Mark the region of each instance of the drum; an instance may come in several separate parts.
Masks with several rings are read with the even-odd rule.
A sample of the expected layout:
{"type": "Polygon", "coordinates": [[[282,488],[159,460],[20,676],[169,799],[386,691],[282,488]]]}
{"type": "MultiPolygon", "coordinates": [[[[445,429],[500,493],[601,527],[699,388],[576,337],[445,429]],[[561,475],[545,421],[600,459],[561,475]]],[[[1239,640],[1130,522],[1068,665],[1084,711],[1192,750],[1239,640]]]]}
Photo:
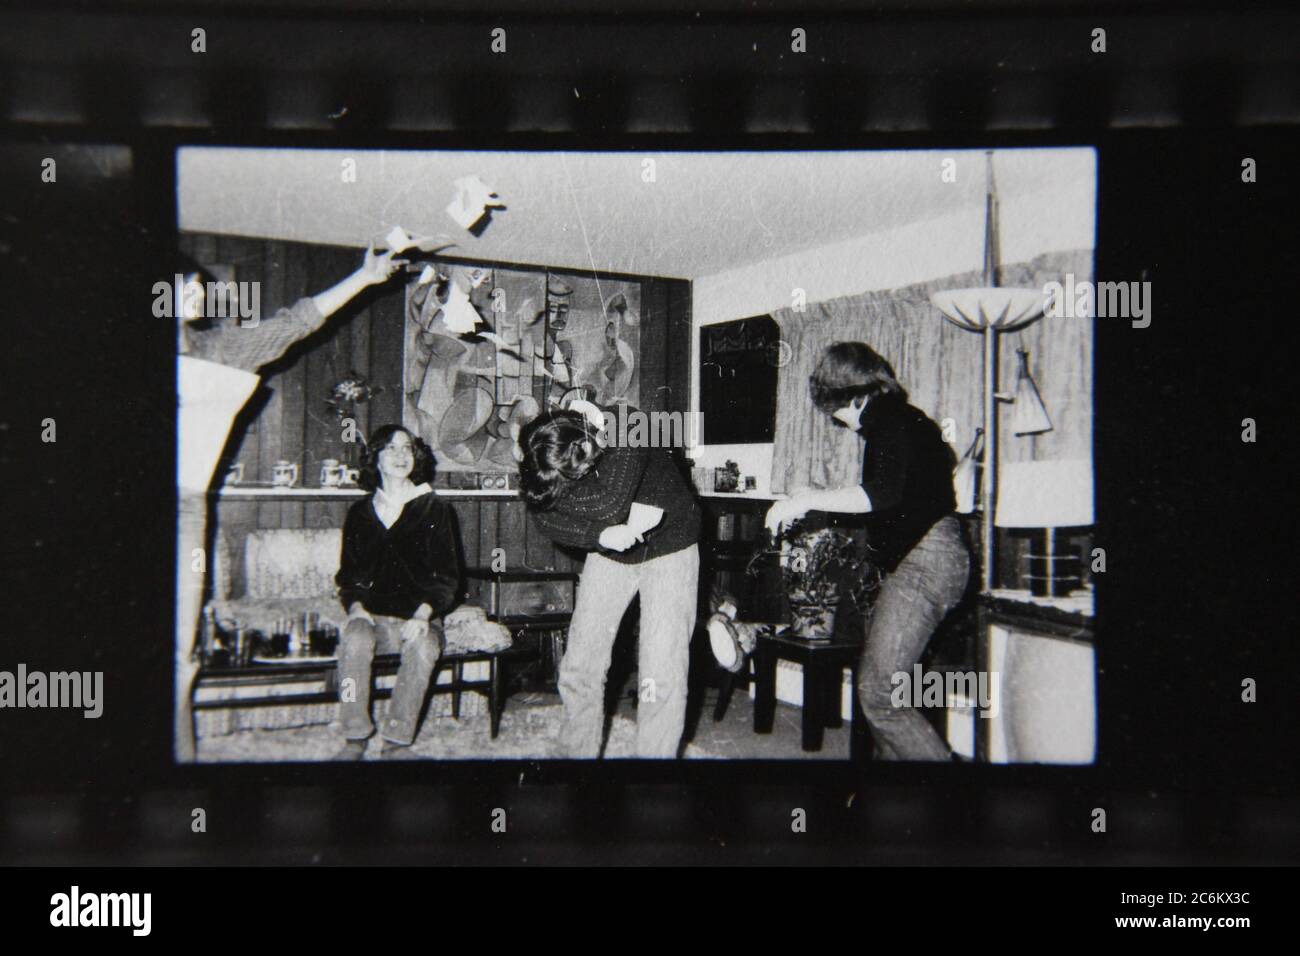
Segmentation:
{"type": "Polygon", "coordinates": [[[744,666],[747,655],[736,627],[727,615],[718,612],[710,618],[706,625],[712,651],[716,661],[723,669],[733,673],[739,672],[744,666]]]}

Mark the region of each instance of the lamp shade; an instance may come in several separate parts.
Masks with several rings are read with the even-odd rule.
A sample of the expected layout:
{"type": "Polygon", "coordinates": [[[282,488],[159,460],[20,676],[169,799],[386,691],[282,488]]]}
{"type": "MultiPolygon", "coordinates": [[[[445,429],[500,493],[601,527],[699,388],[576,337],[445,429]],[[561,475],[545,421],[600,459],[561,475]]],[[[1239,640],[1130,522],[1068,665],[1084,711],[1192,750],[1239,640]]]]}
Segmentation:
{"type": "Polygon", "coordinates": [[[1044,314],[1044,297],[1041,290],[997,287],[979,287],[965,289],[945,290],[931,294],[931,302],[953,323],[969,330],[980,330],[991,327],[999,331],[1010,331],[1023,327],[1044,314]]]}
{"type": "Polygon", "coordinates": [[[999,470],[995,524],[1000,527],[1017,528],[1053,528],[1086,526],[1094,523],[1093,498],[1094,480],[1091,459],[1067,459],[1038,461],[1004,462],[999,470]]]}

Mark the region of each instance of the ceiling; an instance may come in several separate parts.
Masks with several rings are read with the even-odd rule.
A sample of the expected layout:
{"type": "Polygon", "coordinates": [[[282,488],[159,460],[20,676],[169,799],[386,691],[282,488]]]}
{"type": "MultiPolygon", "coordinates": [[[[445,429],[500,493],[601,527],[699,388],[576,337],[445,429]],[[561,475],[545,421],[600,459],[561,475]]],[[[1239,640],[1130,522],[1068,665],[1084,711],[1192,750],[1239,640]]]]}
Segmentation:
{"type": "MultiPolygon", "coordinates": [[[[982,150],[891,152],[459,152],[193,148],[178,153],[179,224],[182,230],[356,246],[380,239],[395,224],[417,235],[444,235],[459,244],[447,254],[473,259],[691,279],[940,216],[984,203],[985,176],[982,150]],[[458,227],[444,210],[453,197],[453,180],[477,174],[505,203],[479,238],[458,227]],[[944,182],[942,162],[956,159],[956,182],[944,182]],[[344,175],[348,159],[355,162],[354,182],[344,175]]],[[[998,150],[995,159],[998,193],[1004,200],[1096,177],[1094,155],[1089,149],[998,150]]]]}

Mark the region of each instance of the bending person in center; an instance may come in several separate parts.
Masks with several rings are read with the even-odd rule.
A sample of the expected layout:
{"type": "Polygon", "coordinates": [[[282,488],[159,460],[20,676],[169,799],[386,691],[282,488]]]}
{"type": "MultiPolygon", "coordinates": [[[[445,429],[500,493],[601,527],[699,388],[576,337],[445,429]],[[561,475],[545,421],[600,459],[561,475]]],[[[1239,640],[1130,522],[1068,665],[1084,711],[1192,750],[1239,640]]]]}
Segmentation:
{"type": "Polygon", "coordinates": [[[690,642],[695,623],[698,587],[700,514],[691,489],[665,448],[609,447],[595,406],[590,417],[579,411],[551,411],[529,423],[519,433],[521,490],[528,509],[541,529],[556,542],[589,552],[582,572],[566,650],[560,666],[559,689],[565,711],[559,742],[565,756],[585,759],[599,756],[605,717],[605,686],[618,627],[634,596],[640,594],[636,752],[641,757],[676,758],[684,729],[690,642]],[[653,528],[641,515],[662,512],[653,528]]]}
{"type": "Polygon", "coordinates": [[[452,508],[440,501],[431,488],[433,461],[429,447],[401,426],[389,425],[376,429],[366,448],[359,483],[373,495],[351,506],[344,524],[341,563],[336,579],[348,618],[339,647],[340,709],[343,736],[348,742],[340,756],[359,760],[374,729],[370,711],[372,666],[375,653],[401,653],[401,664],[381,732],[385,752],[414,742],[420,711],[445,642],[440,619],[456,604],[461,574],[452,508]]]}
{"type": "Polygon", "coordinates": [[[866,440],[861,484],[837,489],[800,491],[770,507],[766,524],[772,532],[812,511],[867,514],[867,528],[873,561],[886,575],[867,625],[856,689],[880,760],[949,760],[950,748],[918,710],[893,705],[894,674],[910,674],[942,619],[961,599],[969,577],[970,557],[956,516],[952,476],[952,454],[935,422],[911,404],[888,362],[863,342],[839,342],[825,350],[810,380],[812,402],[839,425],[855,430],[866,440]]]}

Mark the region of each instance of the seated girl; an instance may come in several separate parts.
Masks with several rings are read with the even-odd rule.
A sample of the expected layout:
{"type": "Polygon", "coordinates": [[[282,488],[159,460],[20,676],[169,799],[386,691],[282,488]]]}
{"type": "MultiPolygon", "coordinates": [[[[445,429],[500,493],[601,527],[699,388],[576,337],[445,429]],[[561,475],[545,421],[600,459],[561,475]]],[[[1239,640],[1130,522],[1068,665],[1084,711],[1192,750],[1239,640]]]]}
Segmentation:
{"type": "Polygon", "coordinates": [[[359,484],[373,494],[351,506],[344,525],[341,564],[336,580],[348,617],[339,648],[340,704],[343,737],[349,742],[341,756],[359,759],[374,728],[370,713],[372,661],[376,653],[401,653],[401,665],[381,734],[387,751],[414,742],[419,714],[444,644],[441,619],[456,603],[461,577],[453,510],[435,495],[430,485],[434,462],[427,446],[403,427],[391,424],[377,429],[368,441],[359,484]]]}

